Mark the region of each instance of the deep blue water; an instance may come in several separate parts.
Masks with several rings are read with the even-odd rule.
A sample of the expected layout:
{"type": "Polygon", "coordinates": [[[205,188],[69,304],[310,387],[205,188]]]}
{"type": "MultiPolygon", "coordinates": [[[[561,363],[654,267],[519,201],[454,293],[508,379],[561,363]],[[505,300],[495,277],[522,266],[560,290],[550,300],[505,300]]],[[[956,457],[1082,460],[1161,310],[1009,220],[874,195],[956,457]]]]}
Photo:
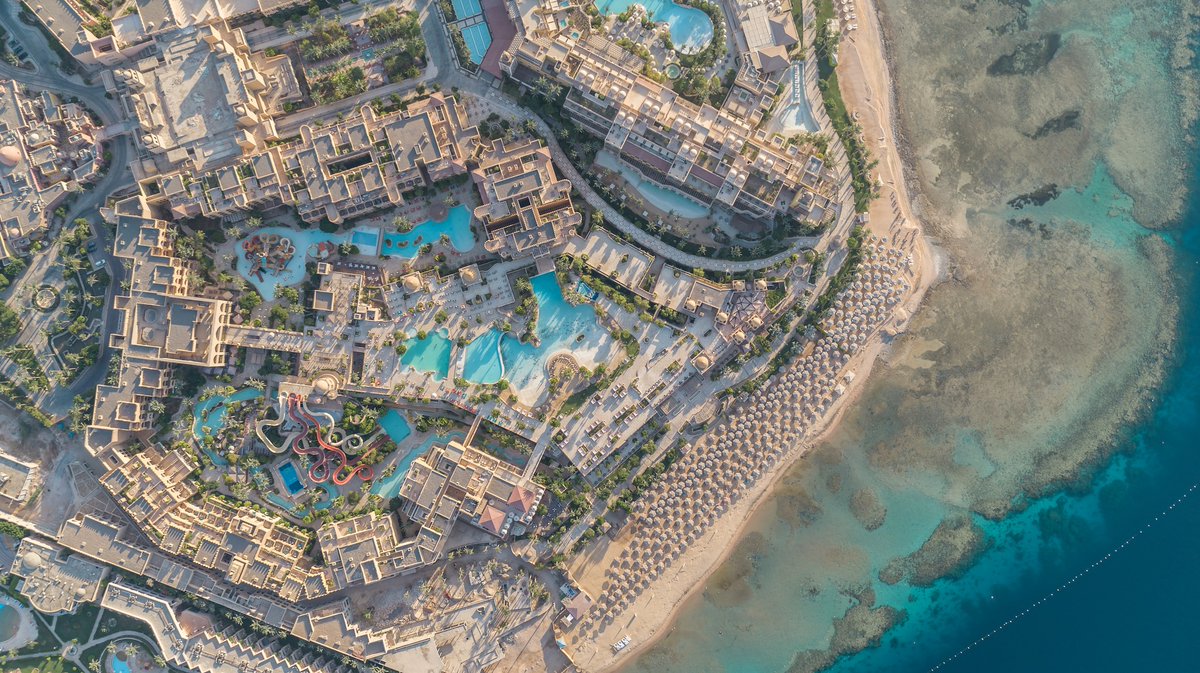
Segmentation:
{"type": "Polygon", "coordinates": [[[1200,492],[1200,477],[1200,406],[1196,386],[1200,379],[1200,305],[1194,278],[1200,262],[1200,176],[1193,187],[1191,213],[1177,229],[1162,234],[1177,250],[1181,312],[1178,345],[1171,373],[1146,419],[1123,438],[1124,450],[1096,475],[1087,493],[1063,493],[1038,502],[1024,512],[999,523],[984,523],[995,544],[965,575],[914,592],[907,608],[910,619],[885,636],[881,647],[844,657],[830,670],[842,672],[941,670],[977,673],[1024,671],[1073,671],[1106,672],[1200,670],[1200,617],[1193,608],[1200,600],[1200,492]]]}

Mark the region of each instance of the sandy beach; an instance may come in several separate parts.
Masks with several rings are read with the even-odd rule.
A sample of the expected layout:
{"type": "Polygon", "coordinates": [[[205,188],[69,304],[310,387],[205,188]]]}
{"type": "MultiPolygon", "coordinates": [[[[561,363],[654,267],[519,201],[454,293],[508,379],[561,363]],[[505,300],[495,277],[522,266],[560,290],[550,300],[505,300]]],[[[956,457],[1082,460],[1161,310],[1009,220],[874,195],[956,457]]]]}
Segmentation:
{"type": "MultiPolygon", "coordinates": [[[[771,470],[751,486],[727,511],[616,618],[593,636],[579,637],[578,632],[567,634],[568,650],[578,668],[590,671],[615,670],[671,631],[677,613],[688,600],[705,589],[707,579],[733,552],[752,516],[789,467],[835,427],[844,410],[854,404],[885,346],[883,332],[901,333],[931,286],[939,279],[940,267],[937,250],[923,237],[910,195],[910,186],[896,132],[890,70],[876,8],[869,0],[858,0],[858,30],[842,38],[838,73],[847,108],[858,115],[872,154],[880,160],[876,172],[881,183],[881,195],[871,205],[868,229],[883,241],[911,246],[913,277],[912,287],[867,345],[847,362],[841,372],[855,372],[855,380],[799,441],[793,444],[771,470]],[[627,635],[633,641],[622,653],[614,654],[610,646],[627,635]]],[[[599,544],[573,561],[571,572],[592,596],[600,594],[608,570],[634,538],[633,526],[628,526],[614,541],[599,544]]]]}

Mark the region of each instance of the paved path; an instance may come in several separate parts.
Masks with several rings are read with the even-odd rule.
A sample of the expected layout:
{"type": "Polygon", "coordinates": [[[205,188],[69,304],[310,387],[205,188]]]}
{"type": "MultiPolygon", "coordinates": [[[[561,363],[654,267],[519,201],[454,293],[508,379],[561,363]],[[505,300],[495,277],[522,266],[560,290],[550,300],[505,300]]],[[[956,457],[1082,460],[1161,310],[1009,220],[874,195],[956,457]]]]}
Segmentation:
{"type": "MultiPolygon", "coordinates": [[[[124,269],[112,254],[112,241],[107,227],[99,219],[98,210],[110,194],[133,184],[128,168],[133,153],[128,136],[118,136],[110,141],[111,161],[104,176],[88,190],[79,195],[68,209],[64,222],[68,224],[81,216],[89,220],[96,242],[96,257],[103,259],[111,279],[104,301],[104,325],[96,364],[67,387],[57,388],[39,404],[45,412],[56,419],[66,416],[74,396],[92,390],[104,380],[110,355],[106,336],[116,330],[116,314],[111,309],[113,294],[124,280],[124,269]]],[[[77,98],[97,115],[104,126],[109,127],[124,123],[124,118],[117,104],[108,98],[103,87],[85,85],[63,75],[52,65],[59,60],[41,32],[26,25],[16,17],[17,3],[4,3],[0,8],[0,24],[8,31],[10,38],[17,40],[28,53],[32,62],[40,65],[35,72],[0,62],[0,77],[9,78],[27,86],[77,98]]]]}

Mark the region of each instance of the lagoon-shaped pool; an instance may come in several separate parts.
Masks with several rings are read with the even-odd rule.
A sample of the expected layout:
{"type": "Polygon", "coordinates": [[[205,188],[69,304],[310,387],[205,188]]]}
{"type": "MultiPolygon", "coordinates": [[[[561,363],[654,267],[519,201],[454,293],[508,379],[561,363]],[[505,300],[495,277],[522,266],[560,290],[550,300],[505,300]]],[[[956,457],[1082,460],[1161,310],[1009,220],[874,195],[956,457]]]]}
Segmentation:
{"type": "Polygon", "coordinates": [[[453,343],[448,337],[448,332],[443,330],[427,334],[425,339],[419,339],[415,337],[405,340],[406,351],[400,358],[401,363],[419,371],[432,373],[437,380],[444,380],[449,372],[453,343]]]}
{"type": "Polygon", "coordinates": [[[515,337],[493,328],[467,345],[463,357],[463,376],[466,380],[480,384],[493,384],[503,378],[519,391],[544,383],[546,362],[550,356],[559,351],[594,350],[610,337],[597,322],[594,308],[586,304],[575,306],[565,300],[555,274],[551,272],[534,277],[530,282],[539,306],[537,332],[540,342],[538,346],[521,342],[515,337]]]}
{"type": "Polygon", "coordinates": [[[360,254],[411,259],[418,256],[421,245],[437,242],[443,234],[448,237],[451,245],[459,252],[466,252],[475,247],[475,239],[470,226],[471,213],[465,205],[459,205],[450,209],[445,220],[438,221],[430,220],[417,225],[411,231],[404,233],[382,233],[379,227],[362,226],[346,232],[328,233],[315,229],[297,229],[274,226],[257,229],[239,242],[237,248],[237,269],[259,292],[267,301],[275,299],[275,285],[296,285],[304,279],[306,261],[311,248],[322,243],[330,243],[336,246],[347,242],[359,247],[360,254]],[[241,244],[253,236],[278,235],[291,240],[296,252],[289,262],[279,271],[262,271],[258,274],[250,273],[255,261],[247,257],[241,244]]]}
{"type": "Polygon", "coordinates": [[[619,15],[635,4],[645,8],[650,19],[656,23],[667,23],[674,48],[683,53],[693,54],[703,50],[713,40],[714,30],[712,22],[706,13],[698,9],[679,5],[669,0],[596,0],[596,7],[603,14],[612,16],[619,15]]]}
{"type": "Polygon", "coordinates": [[[711,212],[708,207],[692,199],[658,185],[645,179],[632,168],[622,165],[619,159],[608,150],[602,150],[596,154],[595,164],[617,173],[631,185],[652,205],[665,213],[671,213],[687,219],[696,219],[707,217],[711,212]]]}

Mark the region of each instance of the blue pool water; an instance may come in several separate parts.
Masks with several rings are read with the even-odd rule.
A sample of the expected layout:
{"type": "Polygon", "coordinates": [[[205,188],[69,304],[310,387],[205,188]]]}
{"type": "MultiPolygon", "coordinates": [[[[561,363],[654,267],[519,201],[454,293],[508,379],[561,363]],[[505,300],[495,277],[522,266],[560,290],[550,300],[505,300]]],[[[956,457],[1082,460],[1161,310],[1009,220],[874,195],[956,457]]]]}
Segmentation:
{"type": "Polygon", "coordinates": [[[279,471],[285,486],[289,494],[294,495],[303,490],[304,486],[300,480],[298,474],[294,465],[289,461],[280,466],[279,471]]]}
{"type": "Polygon", "coordinates": [[[475,246],[475,239],[470,226],[471,214],[466,206],[459,205],[449,209],[446,220],[437,221],[429,220],[415,227],[411,231],[402,234],[393,232],[384,234],[380,254],[386,256],[395,256],[411,259],[417,256],[420,247],[426,243],[436,243],[442,235],[447,235],[452,246],[459,252],[467,252],[475,246]]]}
{"type": "Polygon", "coordinates": [[[710,209],[696,201],[644,179],[641,175],[627,166],[623,166],[618,158],[606,149],[596,154],[595,164],[616,172],[628,182],[651,204],[660,210],[669,213],[673,212],[681,217],[692,219],[707,217],[710,213],[710,209]]]}
{"type": "Polygon", "coordinates": [[[383,416],[379,418],[378,424],[384,431],[392,441],[398,445],[412,433],[412,429],[404,416],[395,409],[389,409],[383,416]]]}
{"type": "Polygon", "coordinates": [[[21,621],[20,613],[8,605],[0,604],[0,642],[6,641],[14,636],[19,629],[21,621]]]}
{"type": "Polygon", "coordinates": [[[119,659],[115,655],[110,658],[110,666],[113,672],[114,673],[132,673],[128,663],[119,659]]]}
{"type": "Polygon", "coordinates": [[[471,61],[476,65],[481,64],[492,41],[491,35],[486,24],[482,22],[471,26],[463,27],[461,30],[465,43],[470,53],[471,61]]]}
{"type": "Polygon", "coordinates": [[[466,346],[463,364],[463,377],[469,381],[482,384],[496,383],[502,376],[517,389],[525,389],[543,375],[546,361],[555,351],[572,349],[578,346],[577,338],[583,334],[583,345],[597,345],[609,336],[597,323],[594,308],[589,305],[573,306],[565,300],[554,273],[547,273],[534,277],[530,282],[539,306],[537,329],[540,345],[522,343],[516,338],[493,328],[466,346]],[[497,360],[497,343],[499,343],[499,360],[497,360]]]}
{"type": "Polygon", "coordinates": [[[193,433],[196,438],[213,435],[223,427],[226,413],[226,402],[239,402],[262,397],[262,392],[252,388],[247,388],[238,391],[228,397],[212,396],[196,404],[193,410],[193,433]]]}
{"type": "Polygon", "coordinates": [[[453,343],[448,337],[448,333],[444,331],[427,334],[426,339],[422,340],[415,337],[408,339],[404,342],[407,349],[400,359],[401,363],[409,366],[418,371],[429,372],[433,373],[438,380],[445,379],[449,371],[453,343]]]}
{"type": "Polygon", "coordinates": [[[360,247],[362,252],[369,253],[377,248],[378,244],[378,233],[372,231],[362,230],[354,230],[351,236],[351,243],[360,247]]]}
{"type": "Polygon", "coordinates": [[[464,19],[469,17],[478,15],[482,13],[480,0],[452,0],[452,5],[458,19],[464,19]]]}
{"type": "MultiPolygon", "coordinates": [[[[453,247],[460,252],[470,251],[476,244],[470,225],[471,215],[466,206],[459,205],[449,209],[447,219],[440,221],[430,220],[417,225],[405,234],[389,233],[383,235],[382,247],[379,243],[379,231],[377,227],[362,227],[351,231],[330,234],[316,229],[294,229],[276,226],[259,229],[246,238],[275,234],[291,239],[297,252],[279,273],[264,272],[261,280],[250,272],[253,263],[241,251],[237,260],[237,271],[245,278],[269,301],[274,299],[276,285],[296,285],[304,279],[306,259],[310,248],[320,243],[332,243],[337,246],[346,241],[359,246],[361,254],[399,257],[410,259],[417,257],[422,243],[434,243],[444,234],[448,236],[453,247]]],[[[239,242],[238,250],[243,251],[239,242]]]]}
{"type": "Polygon", "coordinates": [[[699,52],[711,42],[714,34],[713,24],[708,15],[698,9],[679,5],[669,0],[597,0],[596,7],[601,13],[611,16],[619,15],[633,5],[641,5],[646,8],[649,18],[656,23],[667,23],[674,47],[681,52],[690,54],[699,52]]]}
{"type": "Polygon", "coordinates": [[[793,65],[788,75],[791,81],[792,91],[786,105],[780,112],[783,132],[804,132],[815,133],[820,129],[814,118],[811,107],[805,95],[804,80],[804,63],[798,63],[793,65]]]}
{"type": "Polygon", "coordinates": [[[418,446],[411,449],[397,464],[397,468],[390,476],[375,480],[370,489],[370,493],[383,496],[385,500],[395,496],[411,464],[418,457],[425,454],[436,443],[446,443],[452,439],[460,439],[466,436],[463,432],[452,432],[445,435],[431,436],[418,446]]]}

